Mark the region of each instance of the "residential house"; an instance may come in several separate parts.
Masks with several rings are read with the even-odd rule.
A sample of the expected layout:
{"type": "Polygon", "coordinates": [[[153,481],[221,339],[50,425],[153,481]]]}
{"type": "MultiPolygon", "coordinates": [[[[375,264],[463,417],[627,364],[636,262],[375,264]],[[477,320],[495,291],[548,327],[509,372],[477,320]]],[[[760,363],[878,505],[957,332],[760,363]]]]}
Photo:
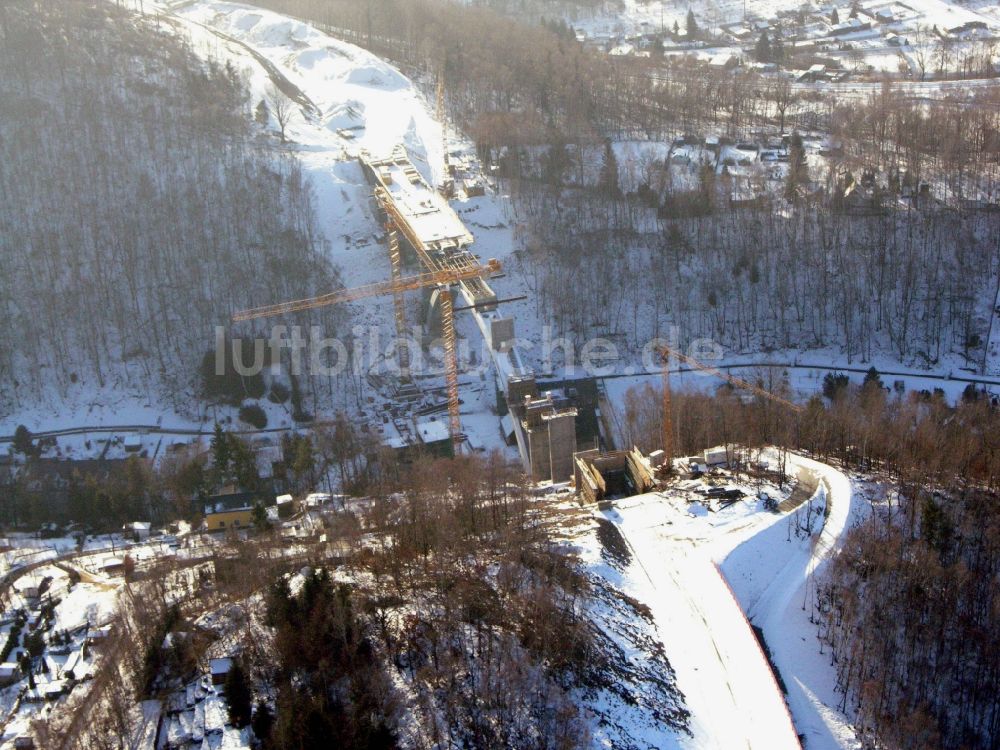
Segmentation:
{"type": "Polygon", "coordinates": [[[124,525],[122,530],[124,535],[132,538],[137,542],[144,541],[149,538],[151,531],[151,523],[136,521],[124,525]]]}
{"type": "Polygon", "coordinates": [[[233,487],[227,487],[220,492],[210,497],[208,503],[204,506],[205,528],[209,531],[224,531],[230,529],[239,529],[251,527],[253,521],[253,508],[258,504],[266,507],[274,504],[274,497],[262,492],[239,491],[233,487]]]}
{"type": "Polygon", "coordinates": [[[14,683],[20,680],[22,676],[20,665],[16,662],[5,662],[0,665],[0,686],[5,687],[14,683]]]}
{"type": "Polygon", "coordinates": [[[123,576],[126,572],[126,564],[124,558],[112,557],[103,562],[100,566],[100,569],[103,574],[110,577],[123,576]]]}
{"type": "Polygon", "coordinates": [[[293,496],[289,494],[284,494],[276,497],[277,513],[277,517],[280,519],[286,519],[295,513],[295,504],[293,496]]]}

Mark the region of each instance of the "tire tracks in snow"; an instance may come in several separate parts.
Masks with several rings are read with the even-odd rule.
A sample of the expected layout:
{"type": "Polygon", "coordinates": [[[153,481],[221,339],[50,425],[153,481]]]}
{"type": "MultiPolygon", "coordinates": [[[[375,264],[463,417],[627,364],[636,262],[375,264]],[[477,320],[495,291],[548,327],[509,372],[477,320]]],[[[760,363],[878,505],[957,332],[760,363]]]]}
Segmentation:
{"type": "Polygon", "coordinates": [[[692,739],[682,744],[700,748],[767,750],[800,747],[784,698],[741,608],[708,554],[692,545],[677,545],[677,540],[658,537],[655,528],[633,528],[613,510],[605,515],[615,523],[633,558],[644,584],[641,597],[651,610],[667,656],[675,670],[678,686],[686,697],[686,706],[691,712],[692,739]]]}
{"type": "Polygon", "coordinates": [[[223,32],[212,26],[192,19],[183,18],[171,13],[163,19],[181,28],[185,24],[197,25],[225,42],[238,46],[252,57],[264,70],[272,82],[279,91],[302,108],[306,116],[317,117],[322,116],[319,107],[270,60],[250,45],[223,32]]]}

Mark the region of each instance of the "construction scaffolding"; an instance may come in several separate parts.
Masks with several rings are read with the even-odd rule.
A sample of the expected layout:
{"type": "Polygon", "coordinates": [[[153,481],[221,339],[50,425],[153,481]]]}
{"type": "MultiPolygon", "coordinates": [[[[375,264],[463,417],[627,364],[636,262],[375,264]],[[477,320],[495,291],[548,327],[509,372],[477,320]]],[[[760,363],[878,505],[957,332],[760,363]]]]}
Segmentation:
{"type": "MultiPolygon", "coordinates": [[[[500,316],[497,310],[497,295],[487,282],[488,275],[469,272],[483,267],[470,249],[475,239],[441,193],[432,189],[411,162],[405,148],[398,145],[388,157],[377,157],[363,151],[358,160],[373,187],[375,200],[384,215],[389,234],[390,257],[395,279],[403,262],[398,239],[404,239],[427,272],[452,274],[487,343],[496,373],[497,385],[512,413],[513,431],[524,468],[535,480],[566,481],[574,473],[572,456],[576,449],[576,411],[567,405],[554,403],[550,394],[539,395],[534,376],[522,361],[515,344],[514,319],[500,316]]],[[[453,324],[443,325],[446,360],[449,364],[446,374],[453,434],[458,427],[458,370],[454,367],[456,343],[453,324]]],[[[436,295],[443,320],[454,315],[451,298],[446,293],[436,295]]],[[[404,329],[401,300],[397,305],[397,327],[400,337],[404,329]]]]}
{"type": "MultiPolygon", "coordinates": [[[[459,273],[479,263],[470,250],[474,238],[445,199],[429,186],[411,162],[404,148],[399,145],[388,158],[376,158],[367,153],[361,153],[360,162],[369,180],[373,184],[375,197],[388,222],[395,226],[428,271],[450,271],[459,273]]],[[[485,312],[495,309],[497,296],[485,280],[467,276],[459,285],[469,305],[485,312]]]]}

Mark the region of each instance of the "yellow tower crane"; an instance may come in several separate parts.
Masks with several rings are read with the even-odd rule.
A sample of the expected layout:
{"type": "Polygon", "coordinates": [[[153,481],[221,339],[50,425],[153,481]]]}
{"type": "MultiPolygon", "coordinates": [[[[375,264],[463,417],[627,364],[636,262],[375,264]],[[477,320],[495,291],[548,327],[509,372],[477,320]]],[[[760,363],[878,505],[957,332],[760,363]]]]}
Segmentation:
{"type": "Polygon", "coordinates": [[[669,367],[672,356],[696,370],[713,375],[738,388],[743,389],[783,405],[795,413],[800,413],[804,410],[801,405],[770,392],[739,377],[729,374],[669,347],[660,344],[658,351],[663,361],[662,375],[663,449],[665,456],[664,471],[668,472],[672,471],[673,447],[673,425],[672,421],[670,375],[669,367]]]}
{"type": "MultiPolygon", "coordinates": [[[[249,309],[235,313],[232,317],[233,321],[243,321],[329,306],[382,295],[392,295],[399,300],[403,292],[437,286],[445,291],[440,295],[442,330],[445,353],[445,371],[447,390],[450,435],[456,453],[463,438],[459,411],[458,370],[454,316],[450,293],[450,286],[459,282],[492,276],[501,272],[501,263],[491,258],[486,265],[471,263],[461,268],[443,268],[408,277],[395,277],[388,281],[375,283],[351,289],[338,290],[321,296],[285,302],[249,309]]],[[[401,353],[401,372],[405,360],[407,372],[409,367],[409,358],[401,353]]],[[[398,341],[400,353],[406,348],[404,341],[398,341]]],[[[397,323],[399,310],[401,306],[397,305],[397,323]]],[[[390,236],[390,248],[394,239],[390,236]]]]}

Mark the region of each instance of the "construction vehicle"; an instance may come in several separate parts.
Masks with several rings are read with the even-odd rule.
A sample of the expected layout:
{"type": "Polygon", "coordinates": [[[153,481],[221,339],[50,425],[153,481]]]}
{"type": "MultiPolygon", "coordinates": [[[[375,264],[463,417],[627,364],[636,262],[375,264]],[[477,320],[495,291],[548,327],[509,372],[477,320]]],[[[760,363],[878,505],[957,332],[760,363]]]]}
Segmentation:
{"type": "Polygon", "coordinates": [[[329,306],[382,295],[393,295],[396,302],[395,309],[401,374],[409,378],[409,362],[402,303],[402,293],[434,286],[443,292],[439,296],[443,339],[445,354],[445,377],[447,389],[450,437],[456,454],[464,437],[461,428],[459,409],[457,352],[453,310],[450,287],[460,282],[488,277],[501,272],[501,263],[491,258],[485,266],[473,261],[460,268],[444,267],[408,277],[401,277],[398,258],[399,246],[394,226],[391,222],[388,226],[390,254],[393,259],[393,276],[391,280],[349,289],[338,290],[321,296],[279,303],[241,311],[231,316],[234,322],[243,321],[329,306]]]}
{"type": "Polygon", "coordinates": [[[658,351],[663,361],[662,374],[663,449],[664,459],[660,472],[662,476],[672,473],[674,453],[673,440],[673,424],[671,407],[670,358],[675,356],[678,361],[688,365],[693,369],[715,376],[735,387],[776,402],[788,408],[795,413],[800,413],[804,410],[802,406],[736,376],[729,374],[669,347],[660,344],[658,351]]]}

